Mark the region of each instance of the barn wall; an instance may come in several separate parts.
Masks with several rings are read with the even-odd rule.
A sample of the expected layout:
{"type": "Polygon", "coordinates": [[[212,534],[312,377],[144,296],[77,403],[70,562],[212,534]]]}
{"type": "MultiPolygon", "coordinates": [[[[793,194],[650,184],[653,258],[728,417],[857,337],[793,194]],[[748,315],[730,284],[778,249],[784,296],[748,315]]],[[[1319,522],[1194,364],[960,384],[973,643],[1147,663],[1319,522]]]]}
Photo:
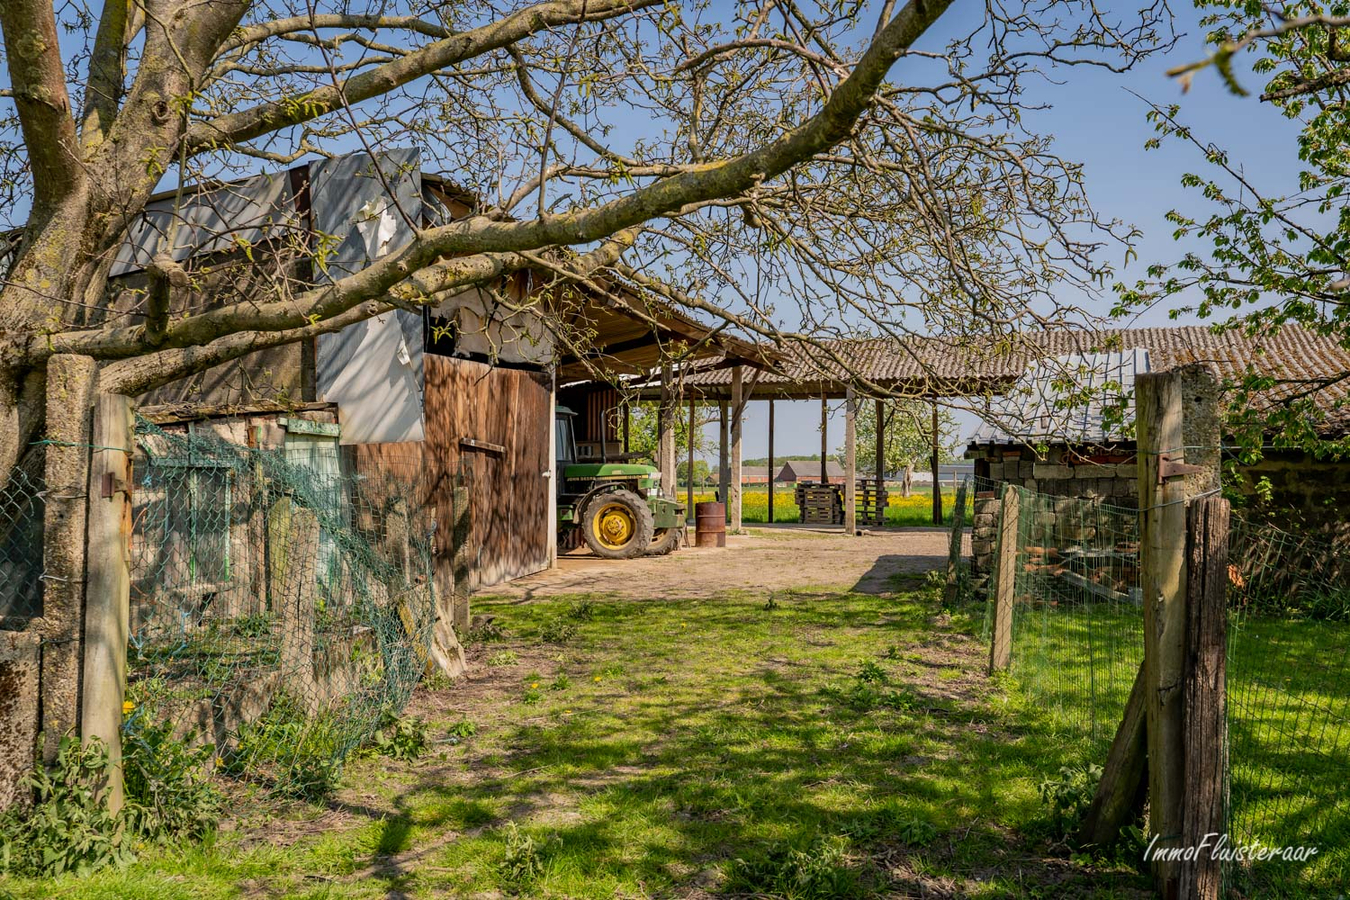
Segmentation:
{"type": "Polygon", "coordinates": [[[543,570],[550,565],[549,507],[552,503],[549,438],[552,415],[551,380],[544,374],[528,370],[491,367],[484,363],[427,354],[426,361],[426,450],[435,480],[445,481],[461,471],[466,479],[470,516],[467,545],[473,555],[467,573],[470,591],[543,570]],[[500,453],[481,448],[485,444],[503,447],[500,453]],[[479,442],[479,449],[464,446],[464,440],[479,442]]]}

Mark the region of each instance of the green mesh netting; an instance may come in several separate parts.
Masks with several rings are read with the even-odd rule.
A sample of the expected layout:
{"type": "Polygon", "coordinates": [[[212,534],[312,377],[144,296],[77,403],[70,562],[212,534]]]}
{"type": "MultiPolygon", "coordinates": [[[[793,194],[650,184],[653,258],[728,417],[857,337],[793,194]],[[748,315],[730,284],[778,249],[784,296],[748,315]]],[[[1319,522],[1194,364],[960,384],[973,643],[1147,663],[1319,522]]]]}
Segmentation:
{"type": "Polygon", "coordinates": [[[1350,546],[1327,535],[1296,534],[1234,515],[1229,543],[1229,625],[1227,701],[1229,772],[1229,835],[1234,844],[1260,843],[1268,847],[1317,846],[1320,852],[1308,862],[1273,860],[1229,867],[1227,880],[1230,897],[1341,897],[1350,889],[1350,645],[1350,546]]]}
{"type": "Polygon", "coordinates": [[[225,773],[293,794],[318,794],[330,787],[348,753],[372,735],[385,711],[401,711],[428,663],[437,608],[432,569],[434,511],[428,508],[420,465],[356,472],[333,442],[294,449],[250,449],[207,435],[174,434],[140,420],[137,430],[127,704],[130,716],[171,722],[180,739],[214,745],[216,765],[225,773]]]}

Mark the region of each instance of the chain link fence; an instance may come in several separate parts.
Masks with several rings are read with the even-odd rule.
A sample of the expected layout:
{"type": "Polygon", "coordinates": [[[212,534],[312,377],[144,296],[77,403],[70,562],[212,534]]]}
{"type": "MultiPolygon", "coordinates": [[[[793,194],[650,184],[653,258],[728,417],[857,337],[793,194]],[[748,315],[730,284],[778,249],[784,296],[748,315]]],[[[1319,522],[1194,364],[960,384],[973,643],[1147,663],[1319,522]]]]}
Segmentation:
{"type": "Polygon", "coordinates": [[[11,470],[0,488],[0,625],[17,629],[27,620],[42,614],[43,526],[45,489],[43,479],[45,455],[38,446],[26,456],[22,463],[11,470]]]}
{"type": "Polygon", "coordinates": [[[438,608],[433,563],[436,517],[419,460],[397,473],[389,468],[357,472],[338,448],[260,449],[232,444],[211,435],[172,433],[143,421],[137,423],[126,729],[170,727],[174,737],[194,745],[210,745],[215,766],[224,772],[293,795],[320,795],[332,786],[348,753],[371,737],[385,715],[400,713],[429,663],[438,608]]]}

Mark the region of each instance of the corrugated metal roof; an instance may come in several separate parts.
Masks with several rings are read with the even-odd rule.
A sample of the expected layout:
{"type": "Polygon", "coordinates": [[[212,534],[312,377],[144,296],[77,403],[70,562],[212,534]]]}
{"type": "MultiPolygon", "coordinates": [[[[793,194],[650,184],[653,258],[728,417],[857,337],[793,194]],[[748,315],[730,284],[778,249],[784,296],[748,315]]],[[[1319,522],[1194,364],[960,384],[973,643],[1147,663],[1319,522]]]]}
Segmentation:
{"type": "Polygon", "coordinates": [[[1150,372],[1150,352],[1144,348],[1132,348],[1121,352],[1070,354],[1035,362],[1006,394],[993,400],[983,413],[984,419],[967,440],[972,443],[1007,443],[1052,440],[1074,443],[1106,443],[1121,438],[1123,426],[1133,420],[1133,396],[1136,374],[1150,372]],[[1123,415],[1107,415],[1110,411],[1123,409],[1123,415]]]}

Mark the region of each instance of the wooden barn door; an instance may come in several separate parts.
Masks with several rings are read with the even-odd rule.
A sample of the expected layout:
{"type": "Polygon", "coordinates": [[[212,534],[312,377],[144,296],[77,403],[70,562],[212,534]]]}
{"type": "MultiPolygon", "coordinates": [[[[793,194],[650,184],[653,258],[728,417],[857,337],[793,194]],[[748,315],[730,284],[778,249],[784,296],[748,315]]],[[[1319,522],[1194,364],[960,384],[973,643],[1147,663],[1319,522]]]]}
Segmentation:
{"type": "MultiPolygon", "coordinates": [[[[440,558],[461,554],[467,557],[468,590],[489,586],[544,569],[549,565],[548,504],[553,501],[547,472],[549,425],[552,413],[549,380],[540,372],[492,367],[477,362],[430,355],[426,357],[426,448],[431,464],[446,476],[436,481],[449,483],[459,474],[466,480],[469,508],[469,525],[465,548],[441,547],[440,558]]],[[[438,533],[450,537],[449,521],[438,527],[438,533]]]]}

